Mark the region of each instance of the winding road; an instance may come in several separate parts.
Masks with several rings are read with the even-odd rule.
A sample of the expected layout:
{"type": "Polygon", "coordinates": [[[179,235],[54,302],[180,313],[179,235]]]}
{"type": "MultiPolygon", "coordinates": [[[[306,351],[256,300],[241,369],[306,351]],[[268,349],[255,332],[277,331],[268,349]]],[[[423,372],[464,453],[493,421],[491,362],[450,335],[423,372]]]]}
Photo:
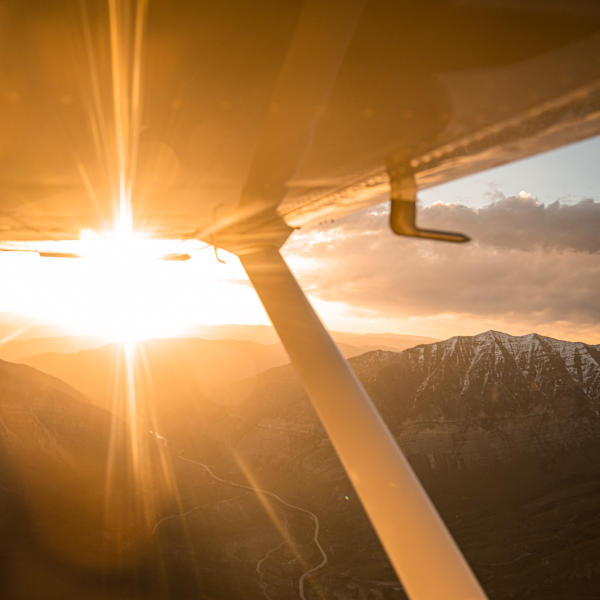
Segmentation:
{"type": "Polygon", "coordinates": [[[271,555],[278,551],[284,544],[286,542],[282,542],[267,551],[267,553],[256,563],[256,572],[259,578],[259,586],[266,600],[273,600],[267,592],[267,586],[264,580],[264,574],[262,571],[262,565],[269,559],[271,555]]]}
{"type": "MultiPolygon", "coordinates": [[[[328,563],[328,557],[319,540],[320,526],[320,522],[318,516],[311,511],[286,501],[277,494],[273,492],[224,479],[216,475],[208,465],[179,454],[178,458],[183,461],[196,465],[204,469],[208,475],[218,482],[228,486],[246,490],[256,493],[260,493],[275,500],[283,506],[307,515],[311,520],[313,524],[313,534],[312,541],[318,550],[321,556],[319,563],[309,568],[303,572],[298,581],[298,592],[300,600],[307,600],[305,592],[305,584],[307,577],[321,569],[328,563]]],[[[262,565],[270,555],[278,550],[282,544],[280,544],[270,550],[257,563],[256,569],[260,579],[259,585],[266,599],[271,600],[266,592],[261,569],[262,565]]],[[[186,515],[201,507],[196,507],[185,513],[186,515]]]]}

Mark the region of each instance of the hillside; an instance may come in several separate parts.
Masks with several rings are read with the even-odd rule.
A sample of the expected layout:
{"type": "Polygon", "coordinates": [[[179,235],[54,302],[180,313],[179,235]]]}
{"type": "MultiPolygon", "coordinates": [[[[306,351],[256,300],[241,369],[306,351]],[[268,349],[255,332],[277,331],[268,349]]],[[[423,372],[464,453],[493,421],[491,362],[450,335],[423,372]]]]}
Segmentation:
{"type": "MultiPolygon", "coordinates": [[[[0,527],[2,540],[0,596],[7,599],[36,598],[81,598],[86,599],[150,597],[159,582],[148,578],[157,563],[151,557],[157,550],[151,539],[151,527],[161,513],[172,504],[159,471],[147,468],[143,474],[133,466],[131,449],[131,431],[123,422],[99,408],[92,406],[77,392],[62,382],[26,366],[0,361],[0,527]]],[[[150,436],[140,439],[140,455],[155,463],[159,450],[150,436]]]]}
{"type": "MultiPolygon", "coordinates": [[[[67,335],[63,332],[50,328],[23,323],[19,328],[20,321],[15,316],[17,325],[0,327],[0,359],[15,362],[25,362],[41,354],[71,354],[106,346],[111,342],[98,335],[67,335]]],[[[419,336],[392,334],[361,334],[345,332],[333,332],[333,336],[346,357],[353,356],[376,349],[385,349],[393,351],[400,351],[424,343],[434,342],[436,339],[419,336]]],[[[192,327],[187,337],[181,337],[176,339],[228,340],[255,343],[268,346],[279,345],[278,337],[273,327],[262,325],[225,325],[209,326],[205,325],[192,327]]],[[[268,366],[285,363],[285,357],[278,361],[268,366]]],[[[283,357],[282,349],[279,354],[283,357]]]]}
{"type": "MultiPolygon", "coordinates": [[[[198,338],[174,338],[170,339],[158,339],[137,343],[131,352],[127,353],[121,344],[113,344],[78,352],[64,353],[52,352],[25,358],[21,362],[61,379],[81,392],[98,406],[119,414],[127,403],[129,394],[135,393],[137,416],[148,419],[147,427],[168,433],[175,432],[182,426],[190,423],[189,413],[202,420],[216,398],[222,397],[235,382],[289,361],[281,344],[265,345],[250,341],[232,340],[206,340],[198,338]]],[[[341,350],[349,357],[369,351],[370,346],[358,347],[342,343],[341,350]]]]}
{"type": "MultiPolygon", "coordinates": [[[[471,337],[460,337],[395,353],[375,351],[350,360],[482,581],[491,598],[593,598],[600,587],[600,467],[596,458],[600,449],[600,353],[598,347],[549,339],[533,334],[519,338],[493,331],[471,337]]],[[[230,410],[196,431],[196,439],[185,442],[185,456],[209,465],[219,477],[244,483],[248,474],[263,487],[320,517],[321,542],[328,556],[327,564],[312,574],[312,598],[317,598],[317,589],[325,590],[325,597],[404,599],[384,555],[319,422],[290,366],[270,370],[240,383],[228,399],[230,410]]],[[[301,563],[273,541],[262,583],[272,596],[286,598],[303,571],[301,563]]],[[[305,528],[311,523],[305,516],[303,528],[289,511],[277,505],[276,510],[313,566],[320,560],[305,528]]],[[[256,547],[258,537],[240,541],[248,550],[249,569],[270,547],[256,547]]],[[[235,583],[236,573],[230,572],[224,589],[235,583]]],[[[228,487],[212,480],[212,487],[225,491],[228,487]]],[[[190,523],[192,530],[202,518],[197,514],[190,523]]]]}
{"type": "MultiPolygon", "coordinates": [[[[534,334],[518,337],[492,331],[471,337],[459,337],[398,352],[376,350],[350,360],[492,599],[523,598],[551,600],[596,598],[600,583],[600,464],[600,347],[551,339],[534,334]]],[[[153,468],[166,461],[171,490],[177,490],[178,505],[157,510],[152,520],[151,554],[160,560],[160,582],[171,598],[201,597],[216,600],[276,598],[280,599],[401,600],[405,597],[340,464],[291,366],[278,367],[201,392],[203,373],[186,393],[185,380],[197,354],[184,370],[180,355],[152,346],[145,352],[157,389],[172,389],[152,437],[165,456],[147,461],[158,491],[162,481],[153,468]]],[[[23,366],[9,365],[7,373],[22,373],[18,386],[30,386],[20,395],[5,385],[5,398],[16,397],[25,406],[34,399],[44,406],[65,407],[56,414],[75,415],[47,422],[46,435],[24,445],[35,449],[34,457],[55,447],[42,441],[55,438],[67,422],[67,432],[79,431],[72,444],[73,464],[87,464],[88,448],[106,449],[107,412],[88,405],[76,392],[54,379],[23,366]],[[37,381],[60,391],[48,393],[37,381]]],[[[68,477],[58,474],[56,487],[62,494],[54,513],[59,524],[76,496],[68,477]]],[[[121,594],[141,574],[146,586],[157,584],[147,570],[154,563],[150,555],[114,588],[121,594]]],[[[38,426],[28,420],[17,437],[26,439],[38,426]]],[[[45,478],[45,486],[26,496],[53,498],[45,478]]],[[[44,472],[55,473],[52,463],[40,462],[44,472]]],[[[8,540],[30,539],[9,531],[8,540]]],[[[215,350],[205,364],[219,363],[215,350]]],[[[54,528],[49,539],[64,539],[54,528]]],[[[100,484],[92,481],[85,486],[97,491],[100,484]]],[[[95,369],[93,360],[80,368],[95,369]]],[[[113,382],[124,375],[114,371],[113,382]]]]}

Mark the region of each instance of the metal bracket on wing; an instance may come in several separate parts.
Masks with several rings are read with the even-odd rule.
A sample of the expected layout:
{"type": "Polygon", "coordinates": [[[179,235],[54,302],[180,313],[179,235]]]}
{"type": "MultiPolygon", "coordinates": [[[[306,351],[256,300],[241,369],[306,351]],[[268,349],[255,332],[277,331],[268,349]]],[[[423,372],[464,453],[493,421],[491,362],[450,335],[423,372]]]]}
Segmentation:
{"type": "Polygon", "coordinates": [[[393,232],[399,235],[459,243],[467,242],[471,239],[464,234],[437,230],[419,228],[416,223],[417,186],[414,175],[411,171],[394,172],[388,168],[388,173],[390,178],[391,196],[390,226],[393,232]]]}

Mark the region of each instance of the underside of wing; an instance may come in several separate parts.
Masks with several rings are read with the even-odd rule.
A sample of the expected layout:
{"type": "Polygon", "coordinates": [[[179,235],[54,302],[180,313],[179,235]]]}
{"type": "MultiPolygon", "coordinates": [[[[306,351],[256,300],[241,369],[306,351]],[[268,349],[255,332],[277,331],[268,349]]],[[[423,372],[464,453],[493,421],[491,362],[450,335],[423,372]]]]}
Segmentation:
{"type": "Polygon", "coordinates": [[[471,0],[460,2],[313,1],[208,3],[192,2],[56,2],[10,1],[0,9],[0,240],[78,239],[82,231],[111,229],[118,218],[129,220],[134,228],[159,238],[196,238],[211,242],[224,227],[282,217],[290,227],[348,212],[386,198],[390,173],[413,176],[421,189],[600,133],[600,7],[585,1],[524,2],[471,0]]]}

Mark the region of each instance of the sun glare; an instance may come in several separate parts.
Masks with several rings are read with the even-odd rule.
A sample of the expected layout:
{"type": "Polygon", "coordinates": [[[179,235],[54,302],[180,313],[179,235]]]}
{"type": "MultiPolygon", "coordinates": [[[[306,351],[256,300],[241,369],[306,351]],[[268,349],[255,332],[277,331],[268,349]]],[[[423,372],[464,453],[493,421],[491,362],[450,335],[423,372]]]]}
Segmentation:
{"type": "Polygon", "coordinates": [[[266,315],[254,293],[246,283],[246,276],[237,258],[225,252],[220,255],[226,259],[226,264],[218,263],[210,247],[197,241],[153,239],[127,228],[118,228],[110,232],[82,231],[80,240],[52,242],[34,246],[45,251],[74,253],[82,258],[43,258],[32,252],[11,252],[0,256],[2,266],[13,283],[0,297],[0,310],[23,315],[39,323],[58,326],[66,334],[99,336],[108,341],[132,342],[150,338],[194,335],[194,327],[222,323],[266,323],[266,315]],[[187,254],[192,258],[186,261],[165,261],[164,256],[187,254]]]}
{"type": "Polygon", "coordinates": [[[147,240],[124,225],[105,235],[100,235],[91,231],[83,231],[80,243],[82,260],[101,284],[96,287],[96,305],[93,309],[96,318],[103,323],[103,328],[111,339],[115,339],[129,345],[137,340],[166,333],[164,319],[154,314],[149,320],[145,310],[154,300],[144,293],[144,282],[152,279],[156,267],[155,263],[164,249],[164,244],[156,240],[147,240]]]}

